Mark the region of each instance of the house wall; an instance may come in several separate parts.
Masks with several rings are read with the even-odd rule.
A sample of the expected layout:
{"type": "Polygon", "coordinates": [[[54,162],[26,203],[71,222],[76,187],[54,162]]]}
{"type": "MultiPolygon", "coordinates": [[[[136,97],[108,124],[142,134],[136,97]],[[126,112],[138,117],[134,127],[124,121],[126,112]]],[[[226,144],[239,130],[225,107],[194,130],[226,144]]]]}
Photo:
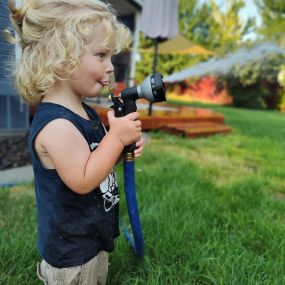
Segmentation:
{"type": "Polygon", "coordinates": [[[7,8],[7,0],[1,0],[0,3],[0,132],[20,131],[27,130],[29,125],[28,118],[28,107],[22,103],[20,97],[17,92],[13,87],[11,77],[11,72],[9,68],[15,59],[15,47],[4,40],[2,32],[5,28],[9,27],[9,16],[7,8]]]}

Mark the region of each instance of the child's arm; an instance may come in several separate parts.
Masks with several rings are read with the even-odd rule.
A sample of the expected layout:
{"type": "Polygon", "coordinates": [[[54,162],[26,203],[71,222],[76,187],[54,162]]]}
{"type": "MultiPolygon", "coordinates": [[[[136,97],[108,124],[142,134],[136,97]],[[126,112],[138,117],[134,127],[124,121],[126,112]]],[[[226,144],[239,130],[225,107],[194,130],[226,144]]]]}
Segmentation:
{"type": "Polygon", "coordinates": [[[91,153],[87,143],[82,135],[70,121],[63,119],[57,119],[49,123],[38,135],[35,144],[36,150],[43,163],[45,156],[50,163],[43,164],[50,168],[55,168],[65,184],[75,192],[81,194],[85,194],[90,192],[99,185],[106,178],[113,168],[121,154],[124,147],[136,141],[141,141],[141,122],[137,120],[138,116],[137,112],[128,115],[120,118],[115,118],[113,112],[109,111],[108,118],[110,127],[109,131],[104,137],[97,148],[91,153]]]}

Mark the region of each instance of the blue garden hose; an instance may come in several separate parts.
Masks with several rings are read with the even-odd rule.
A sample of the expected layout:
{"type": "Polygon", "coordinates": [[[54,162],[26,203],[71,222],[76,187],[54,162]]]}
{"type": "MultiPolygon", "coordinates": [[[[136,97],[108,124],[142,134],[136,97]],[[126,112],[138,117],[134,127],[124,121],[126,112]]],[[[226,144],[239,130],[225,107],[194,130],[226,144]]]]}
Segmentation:
{"type": "Polygon", "coordinates": [[[124,158],[124,187],[127,206],[130,222],[132,230],[132,236],[128,231],[123,225],[123,231],[127,240],[132,247],[136,255],[142,258],[144,257],[144,242],[141,227],[137,203],[135,188],[134,162],[134,156],[133,152],[126,152],[124,158]]]}
{"type": "MultiPolygon", "coordinates": [[[[110,107],[115,110],[115,117],[120,117],[125,116],[133,112],[137,111],[136,100],[140,98],[144,98],[150,102],[161,102],[166,100],[165,93],[165,85],[162,79],[162,75],[158,73],[154,73],[153,75],[146,78],[141,85],[127,88],[122,91],[118,97],[111,93],[110,98],[114,104],[110,107]]],[[[132,230],[133,238],[124,226],[123,229],[127,240],[133,248],[135,253],[140,257],[144,257],[144,244],[137,205],[135,189],[134,162],[134,151],[136,148],[135,143],[125,147],[124,154],[124,186],[127,205],[130,222],[132,230]]]]}

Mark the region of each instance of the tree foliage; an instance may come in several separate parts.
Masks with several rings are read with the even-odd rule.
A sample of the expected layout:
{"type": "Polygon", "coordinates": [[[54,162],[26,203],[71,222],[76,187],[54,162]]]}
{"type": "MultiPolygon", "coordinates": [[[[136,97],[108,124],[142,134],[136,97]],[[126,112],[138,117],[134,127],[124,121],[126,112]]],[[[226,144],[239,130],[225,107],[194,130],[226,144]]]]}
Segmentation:
{"type": "Polygon", "coordinates": [[[180,0],[181,7],[180,18],[180,30],[186,37],[194,42],[203,46],[215,52],[216,55],[224,55],[225,53],[232,52],[242,44],[243,37],[255,27],[255,23],[254,19],[250,18],[245,21],[240,17],[239,12],[245,5],[245,0],[224,0],[225,7],[217,5],[215,0],[212,0],[202,5],[193,4],[193,1],[185,0],[180,0]]]}
{"type": "Polygon", "coordinates": [[[258,31],[265,39],[270,40],[281,45],[285,46],[285,0],[257,0],[256,4],[260,12],[262,20],[262,23],[258,31]]]}
{"type": "Polygon", "coordinates": [[[211,48],[217,51],[221,55],[227,53],[232,52],[241,46],[243,38],[251,29],[254,25],[254,20],[250,18],[244,22],[239,15],[239,11],[245,6],[244,0],[229,0],[225,1],[226,7],[224,11],[216,4],[215,0],[211,0],[211,6],[212,16],[209,21],[210,22],[209,29],[209,33],[211,36],[210,40],[211,42],[211,48]]]}

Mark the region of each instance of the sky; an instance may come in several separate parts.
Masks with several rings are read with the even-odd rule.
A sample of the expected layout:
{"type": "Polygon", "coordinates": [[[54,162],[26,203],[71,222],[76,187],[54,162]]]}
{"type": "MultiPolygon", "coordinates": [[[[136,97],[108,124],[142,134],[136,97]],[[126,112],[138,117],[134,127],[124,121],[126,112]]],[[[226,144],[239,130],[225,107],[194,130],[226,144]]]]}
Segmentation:
{"type": "MultiPolygon", "coordinates": [[[[249,17],[256,17],[257,26],[258,25],[259,25],[261,20],[256,6],[254,2],[254,0],[245,0],[245,2],[246,6],[240,11],[240,14],[242,18],[247,19],[249,17]]],[[[221,2],[223,1],[218,0],[221,2]]]]}
{"type": "MultiPolygon", "coordinates": [[[[257,8],[254,2],[254,0],[245,0],[245,2],[246,6],[240,11],[240,16],[245,20],[250,17],[255,18],[256,22],[256,25],[259,26],[261,22],[261,19],[257,8]]],[[[245,40],[246,38],[250,38],[254,39],[255,38],[255,34],[253,33],[251,33],[246,36],[245,35],[245,40]]]]}

